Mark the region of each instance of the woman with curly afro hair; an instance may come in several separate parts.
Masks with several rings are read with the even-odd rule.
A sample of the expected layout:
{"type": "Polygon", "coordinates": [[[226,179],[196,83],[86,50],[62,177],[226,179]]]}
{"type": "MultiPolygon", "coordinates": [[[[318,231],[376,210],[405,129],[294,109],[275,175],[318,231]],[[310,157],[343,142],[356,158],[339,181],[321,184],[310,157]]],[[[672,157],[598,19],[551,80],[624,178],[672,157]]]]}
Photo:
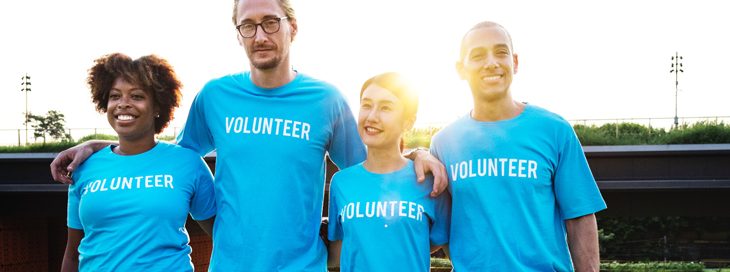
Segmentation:
{"type": "Polygon", "coordinates": [[[116,53],[98,58],[90,70],[87,82],[91,90],[92,99],[98,111],[106,114],[109,123],[119,137],[119,142],[95,153],[74,172],[68,195],[68,237],[62,271],[194,271],[190,256],[191,250],[185,224],[188,213],[210,234],[216,212],[212,174],[200,156],[194,152],[174,144],[156,141],[155,135],[161,132],[173,117],[173,110],[179,105],[181,85],[168,61],[153,55],[145,56],[134,60],[124,54],[116,53]]]}

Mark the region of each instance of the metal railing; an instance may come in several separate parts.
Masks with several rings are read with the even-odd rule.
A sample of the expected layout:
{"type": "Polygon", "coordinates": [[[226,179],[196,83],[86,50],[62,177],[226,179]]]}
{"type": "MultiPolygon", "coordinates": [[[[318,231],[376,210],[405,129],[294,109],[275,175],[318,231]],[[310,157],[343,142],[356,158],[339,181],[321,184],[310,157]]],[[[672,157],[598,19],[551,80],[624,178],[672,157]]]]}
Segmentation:
{"type": "MultiPolygon", "coordinates": [[[[26,131],[26,128],[13,128],[11,129],[0,129],[0,145],[5,146],[33,144],[36,143],[43,143],[43,138],[34,138],[34,129],[30,128],[26,131]]],[[[97,134],[102,134],[116,136],[116,132],[110,127],[106,127],[104,128],[69,128],[65,129],[66,133],[69,134],[74,141],[78,140],[86,136],[97,134]]],[[[163,132],[158,135],[158,137],[175,137],[182,128],[178,127],[168,127],[163,132]]],[[[46,141],[51,142],[58,141],[58,140],[50,138],[50,136],[46,136],[46,141]]]]}
{"type": "MultiPolygon", "coordinates": [[[[567,120],[573,125],[583,125],[592,126],[590,125],[601,126],[606,124],[633,123],[643,125],[648,127],[669,129],[674,126],[674,117],[660,117],[658,118],[617,118],[595,119],[577,119],[567,120]]],[[[700,122],[714,122],[730,124],[730,116],[704,116],[700,117],[679,117],[679,125],[689,125],[700,122]]]]}
{"type": "MultiPolygon", "coordinates": [[[[594,119],[575,119],[567,120],[573,125],[583,125],[592,126],[590,125],[600,126],[613,123],[634,123],[651,127],[669,129],[673,127],[674,123],[674,117],[651,117],[649,118],[616,118],[594,119]]],[[[0,129],[0,145],[20,145],[36,143],[43,143],[43,138],[33,138],[34,129],[16,128],[10,129],[0,129]],[[26,143],[26,131],[28,135],[26,143]]],[[[73,140],[77,140],[83,137],[94,134],[99,134],[116,135],[115,131],[109,127],[103,128],[70,128],[66,129],[67,133],[71,136],[73,140]]],[[[730,124],[730,116],[705,116],[701,117],[680,117],[679,120],[680,125],[690,125],[699,122],[721,122],[726,124],[730,124]]],[[[168,127],[158,136],[167,137],[175,137],[182,127],[168,127]]],[[[426,123],[418,126],[421,127],[442,127],[447,124],[439,123],[426,123]]],[[[54,141],[53,139],[47,138],[46,141],[54,141]]]]}

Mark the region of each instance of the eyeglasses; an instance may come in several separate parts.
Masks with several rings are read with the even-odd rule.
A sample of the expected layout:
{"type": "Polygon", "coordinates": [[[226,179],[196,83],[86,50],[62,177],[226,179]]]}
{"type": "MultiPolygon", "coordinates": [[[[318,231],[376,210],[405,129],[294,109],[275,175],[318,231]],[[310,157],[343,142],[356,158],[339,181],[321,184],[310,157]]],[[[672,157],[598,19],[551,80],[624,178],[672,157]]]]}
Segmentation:
{"type": "Polygon", "coordinates": [[[277,33],[280,29],[280,21],[284,19],[289,19],[286,16],[282,17],[269,18],[265,19],[260,23],[257,24],[253,23],[243,23],[237,26],[236,27],[240,35],[244,38],[250,38],[256,35],[258,27],[259,25],[265,33],[270,34],[277,33]]]}

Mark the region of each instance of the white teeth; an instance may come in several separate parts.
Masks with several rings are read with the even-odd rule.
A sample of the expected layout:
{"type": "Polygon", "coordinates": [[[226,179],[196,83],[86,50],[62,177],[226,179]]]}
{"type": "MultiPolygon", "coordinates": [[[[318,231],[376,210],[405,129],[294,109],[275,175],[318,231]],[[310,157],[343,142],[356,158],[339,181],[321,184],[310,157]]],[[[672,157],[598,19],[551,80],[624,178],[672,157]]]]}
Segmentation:
{"type": "Polygon", "coordinates": [[[118,115],[117,118],[118,120],[127,121],[125,120],[130,120],[134,119],[134,117],[130,115],[118,115]]]}
{"type": "Polygon", "coordinates": [[[482,80],[487,81],[495,81],[500,79],[501,77],[500,75],[496,75],[494,76],[488,76],[482,77],[482,80]]]}
{"type": "Polygon", "coordinates": [[[368,132],[377,132],[380,130],[371,127],[367,127],[364,129],[368,132]]]}

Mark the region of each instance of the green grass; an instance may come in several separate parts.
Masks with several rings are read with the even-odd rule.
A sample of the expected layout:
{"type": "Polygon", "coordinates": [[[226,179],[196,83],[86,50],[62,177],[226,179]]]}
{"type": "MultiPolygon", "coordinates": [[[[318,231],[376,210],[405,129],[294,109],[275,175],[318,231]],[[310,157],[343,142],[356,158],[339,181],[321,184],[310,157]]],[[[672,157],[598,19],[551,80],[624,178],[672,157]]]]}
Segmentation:
{"type": "MultiPolygon", "coordinates": [[[[705,269],[703,263],[693,262],[616,262],[602,262],[600,270],[608,272],[630,272],[659,271],[670,272],[668,271],[677,272],[698,272],[717,271],[730,272],[730,269],[719,270],[715,269],[705,269]]],[[[449,259],[431,258],[431,268],[439,268],[443,267],[447,268],[451,268],[451,263],[449,259]]]]}
{"type": "Polygon", "coordinates": [[[696,262],[664,262],[658,261],[656,262],[627,262],[623,263],[617,262],[605,262],[601,263],[600,271],[615,272],[647,272],[651,271],[666,272],[704,272],[704,264],[696,262]]]}

